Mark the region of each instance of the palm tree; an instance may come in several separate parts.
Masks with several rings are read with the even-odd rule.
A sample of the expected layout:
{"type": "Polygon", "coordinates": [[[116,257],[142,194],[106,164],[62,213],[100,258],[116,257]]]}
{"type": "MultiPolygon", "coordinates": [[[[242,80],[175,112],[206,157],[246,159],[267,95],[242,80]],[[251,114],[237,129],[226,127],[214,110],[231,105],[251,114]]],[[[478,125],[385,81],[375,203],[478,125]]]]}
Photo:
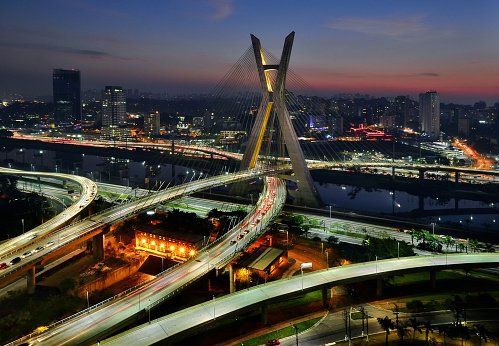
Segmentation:
{"type": "Polygon", "coordinates": [[[385,339],[385,345],[388,345],[388,336],[390,332],[390,329],[394,329],[395,327],[394,322],[387,316],[384,317],[386,318],[377,318],[377,320],[381,327],[382,327],[386,334],[385,339]]]}
{"type": "Polygon", "coordinates": [[[471,252],[477,252],[479,247],[479,244],[477,240],[475,239],[470,239],[469,241],[469,245],[471,252]]]}
{"type": "Polygon", "coordinates": [[[461,253],[462,252],[463,252],[465,248],[465,245],[462,243],[460,243],[457,245],[461,253]]]}
{"type": "Polygon", "coordinates": [[[483,324],[474,324],[473,327],[473,332],[474,332],[478,335],[479,339],[479,345],[481,345],[482,338],[485,342],[487,342],[490,336],[490,333],[483,324]]]}
{"type": "Polygon", "coordinates": [[[407,322],[400,322],[397,328],[397,335],[399,336],[400,340],[402,343],[403,345],[404,339],[404,338],[407,334],[407,322]]]}
{"type": "Polygon", "coordinates": [[[417,322],[417,318],[410,318],[409,321],[409,325],[413,330],[412,334],[413,336],[413,344],[415,340],[416,331],[418,331],[420,333],[422,333],[422,331],[420,327],[421,324],[418,320],[417,322]]]}
{"type": "Polygon", "coordinates": [[[445,346],[446,341],[446,337],[448,333],[451,326],[447,325],[439,325],[438,327],[438,331],[439,335],[442,334],[443,334],[443,346],[445,346]]]}
{"type": "Polygon", "coordinates": [[[431,321],[428,320],[423,323],[423,327],[425,328],[425,337],[426,343],[428,346],[428,341],[429,333],[432,332],[433,332],[434,328],[432,324],[431,325],[431,321]]]}
{"type": "Polygon", "coordinates": [[[449,247],[453,245],[454,244],[454,240],[451,236],[447,235],[443,237],[443,244],[447,245],[446,246],[446,250],[448,251],[449,247]]]}
{"type": "Polygon", "coordinates": [[[418,231],[413,228],[413,229],[410,230],[409,233],[411,237],[411,243],[413,247],[414,245],[414,238],[418,239],[418,231]]]}

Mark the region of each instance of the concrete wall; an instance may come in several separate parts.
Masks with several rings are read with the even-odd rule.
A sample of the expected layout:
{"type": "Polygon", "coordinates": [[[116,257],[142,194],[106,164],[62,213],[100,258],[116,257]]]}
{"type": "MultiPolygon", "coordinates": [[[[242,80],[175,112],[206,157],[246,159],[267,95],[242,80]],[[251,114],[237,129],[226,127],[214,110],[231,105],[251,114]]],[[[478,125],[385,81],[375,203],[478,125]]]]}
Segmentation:
{"type": "Polygon", "coordinates": [[[118,268],[114,270],[105,273],[99,278],[93,281],[84,284],[75,289],[75,295],[84,298],[86,297],[86,291],[88,290],[89,294],[91,294],[95,291],[100,291],[120,281],[137,272],[148,257],[144,257],[142,260],[138,261],[126,266],[118,268]]]}

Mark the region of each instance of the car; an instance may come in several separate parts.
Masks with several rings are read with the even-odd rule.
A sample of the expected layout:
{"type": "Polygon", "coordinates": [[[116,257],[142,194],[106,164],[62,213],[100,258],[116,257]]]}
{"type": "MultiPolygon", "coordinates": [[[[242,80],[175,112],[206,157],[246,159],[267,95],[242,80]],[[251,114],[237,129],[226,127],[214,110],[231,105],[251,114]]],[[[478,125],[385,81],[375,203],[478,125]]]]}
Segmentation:
{"type": "Polygon", "coordinates": [[[34,251],[33,249],[33,252],[38,252],[43,250],[45,248],[42,246],[37,247],[34,251]]]}
{"type": "Polygon", "coordinates": [[[267,343],[268,346],[280,345],[280,340],[278,339],[271,339],[273,340],[269,340],[267,343]]]}
{"type": "Polygon", "coordinates": [[[28,251],[24,253],[21,255],[21,258],[25,258],[30,256],[34,253],[32,251],[28,251]]]}
{"type": "Polygon", "coordinates": [[[21,258],[20,257],[16,257],[14,258],[10,261],[10,265],[13,265],[20,262],[21,260],[21,258]]]}
{"type": "Polygon", "coordinates": [[[38,234],[33,234],[30,239],[34,239],[38,237],[38,234]]]}
{"type": "Polygon", "coordinates": [[[233,241],[230,241],[231,246],[232,245],[236,243],[236,240],[231,240],[233,241]]]}
{"type": "Polygon", "coordinates": [[[250,232],[248,230],[244,230],[243,233],[243,234],[247,234],[250,232]]]}
{"type": "Polygon", "coordinates": [[[6,269],[8,267],[7,263],[3,262],[4,263],[0,263],[0,271],[2,269],[6,269]]]}
{"type": "Polygon", "coordinates": [[[50,241],[48,242],[47,242],[46,246],[49,247],[53,246],[55,243],[54,241],[50,241]]]}

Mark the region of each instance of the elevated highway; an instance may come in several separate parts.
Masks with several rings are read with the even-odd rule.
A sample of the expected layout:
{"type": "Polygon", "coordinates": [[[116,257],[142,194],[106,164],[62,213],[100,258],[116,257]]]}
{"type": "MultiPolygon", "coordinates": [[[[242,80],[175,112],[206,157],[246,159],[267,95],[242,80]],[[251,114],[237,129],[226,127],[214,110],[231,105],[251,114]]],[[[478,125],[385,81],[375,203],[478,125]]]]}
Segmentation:
{"type": "MultiPolygon", "coordinates": [[[[93,238],[101,252],[103,245],[103,233],[110,225],[130,217],[146,210],[161,202],[177,198],[217,186],[238,182],[279,172],[274,170],[254,169],[245,171],[215,176],[187,183],[163,190],[128,203],[116,206],[83,219],[75,223],[60,229],[45,236],[29,239],[28,245],[33,249],[39,247],[44,248],[37,252],[33,251],[30,256],[2,270],[0,274],[0,287],[7,285],[21,275],[25,275],[28,271],[28,284],[31,288],[34,284],[35,276],[34,268],[38,265],[46,263],[53,258],[59,256],[67,246],[93,238]]],[[[15,258],[20,257],[23,250],[19,249],[9,253],[4,257],[4,261],[11,261],[15,258]]],[[[280,171],[290,170],[290,166],[283,166],[280,171]]]]}
{"type": "Polygon", "coordinates": [[[40,239],[46,237],[56,230],[66,225],[92,202],[96,195],[97,191],[97,185],[91,180],[80,176],[58,173],[32,172],[11,169],[0,167],[0,174],[4,174],[15,175],[25,177],[33,177],[38,178],[42,177],[56,179],[63,181],[70,181],[80,186],[80,198],[63,211],[44,223],[19,236],[10,239],[4,242],[0,247],[0,262],[13,258],[18,253],[40,242],[40,239]]]}
{"type": "Polygon", "coordinates": [[[485,254],[455,254],[431,256],[419,256],[385,260],[348,265],[314,272],[268,283],[235,293],[182,310],[142,325],[100,342],[101,345],[150,345],[166,340],[175,340],[183,333],[210,323],[217,319],[232,315],[244,309],[255,307],[262,307],[265,312],[265,305],[274,300],[290,296],[300,295],[306,292],[322,289],[324,294],[325,289],[335,286],[349,284],[379,278],[383,276],[400,275],[412,272],[462,268],[479,268],[494,267],[499,265],[499,254],[487,253],[485,254]]]}
{"type": "Polygon", "coordinates": [[[145,284],[128,290],[112,298],[53,325],[44,334],[30,335],[16,342],[27,341],[34,344],[53,345],[66,345],[87,344],[105,336],[146,315],[152,308],[170,298],[196,280],[205,275],[212,270],[222,267],[233,258],[238,256],[239,252],[251,244],[264,230],[267,225],[280,211],[285,202],[286,190],[284,182],[278,178],[266,177],[266,187],[257,204],[244,220],[215,243],[200,251],[197,256],[160,274],[153,280],[145,284]],[[243,230],[249,231],[242,239],[236,240],[243,230]]]}
{"type": "MultiPolygon", "coordinates": [[[[499,177],[499,171],[490,170],[465,167],[459,167],[430,164],[413,164],[397,162],[373,162],[347,161],[333,162],[314,160],[306,160],[308,165],[309,169],[354,169],[359,167],[372,168],[388,168],[412,170],[423,172],[431,171],[440,172],[445,172],[457,174],[484,175],[494,177],[499,177]]],[[[103,147],[108,147],[109,143],[105,141],[75,140],[69,140],[68,138],[60,137],[37,136],[31,135],[22,135],[17,133],[12,139],[20,139],[38,141],[61,144],[103,147]]],[[[173,150],[188,150],[192,152],[200,152],[233,159],[236,160],[241,160],[242,154],[230,152],[215,148],[195,145],[184,144],[175,142],[173,150]]],[[[118,148],[126,149],[135,148],[147,148],[167,151],[172,149],[172,143],[126,142],[118,142],[112,143],[118,148]]],[[[290,162],[289,158],[279,158],[280,163],[286,164],[290,162]]],[[[264,161],[267,157],[261,156],[258,159],[264,161]]],[[[275,160],[274,156],[271,160],[275,160]]]]}

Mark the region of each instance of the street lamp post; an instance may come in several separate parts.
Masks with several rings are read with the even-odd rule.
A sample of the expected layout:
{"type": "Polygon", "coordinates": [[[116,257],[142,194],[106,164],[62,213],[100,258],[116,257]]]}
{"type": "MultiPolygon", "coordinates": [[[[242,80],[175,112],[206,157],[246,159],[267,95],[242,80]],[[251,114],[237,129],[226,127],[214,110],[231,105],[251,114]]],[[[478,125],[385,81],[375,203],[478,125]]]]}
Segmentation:
{"type": "Polygon", "coordinates": [[[331,220],[332,216],[332,207],[333,206],[329,205],[329,217],[331,220]]]}
{"type": "Polygon", "coordinates": [[[401,242],[397,241],[397,258],[400,259],[400,243],[401,242]]]}
{"type": "Polygon", "coordinates": [[[87,308],[90,309],[89,300],[89,293],[87,288],[86,290],[86,294],[87,304],[87,308]]]}
{"type": "Polygon", "coordinates": [[[148,313],[149,325],[151,322],[151,302],[149,298],[148,300],[148,304],[149,306],[148,311],[149,309],[148,313]]]}
{"type": "Polygon", "coordinates": [[[212,298],[213,302],[213,319],[217,318],[216,317],[215,304],[215,297],[213,294],[212,298]]]}
{"type": "Polygon", "coordinates": [[[310,262],[304,262],[306,263],[301,263],[300,268],[301,272],[302,290],[302,292],[304,288],[303,279],[303,269],[310,268],[312,268],[312,263],[310,262]]]}

